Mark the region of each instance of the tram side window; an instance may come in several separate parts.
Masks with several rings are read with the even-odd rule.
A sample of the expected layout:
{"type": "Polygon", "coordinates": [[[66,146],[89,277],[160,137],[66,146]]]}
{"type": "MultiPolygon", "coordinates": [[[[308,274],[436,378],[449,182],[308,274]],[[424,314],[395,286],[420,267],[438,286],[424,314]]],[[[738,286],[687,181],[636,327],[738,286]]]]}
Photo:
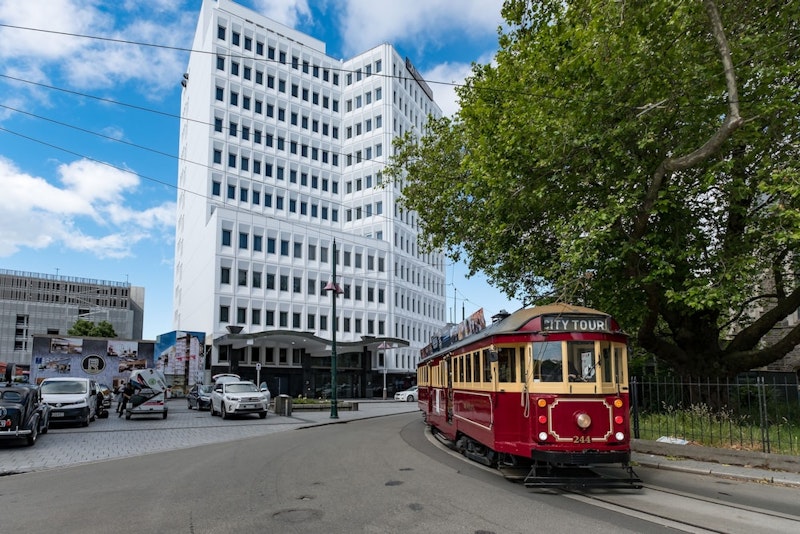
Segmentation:
{"type": "Polygon", "coordinates": [[[624,354],[622,348],[618,347],[614,347],[614,374],[615,382],[623,384],[627,382],[627,378],[624,374],[624,354]]]}
{"type": "Polygon", "coordinates": [[[455,359],[454,364],[457,370],[458,382],[465,382],[464,372],[463,357],[459,357],[455,359]]]}
{"type": "Polygon", "coordinates": [[[491,367],[491,361],[490,352],[487,348],[486,350],[484,350],[482,355],[483,359],[483,382],[492,382],[491,367]]]}
{"type": "Polygon", "coordinates": [[[516,382],[516,352],[515,348],[500,348],[498,355],[498,381],[507,383],[512,382],[516,382]]]}
{"type": "Polygon", "coordinates": [[[467,382],[473,382],[472,372],[472,368],[471,364],[472,360],[472,355],[468,353],[464,356],[465,372],[465,378],[467,382]]]}
{"type": "Polygon", "coordinates": [[[599,364],[603,382],[612,382],[612,365],[611,348],[609,344],[601,343],[601,356],[599,364]]]}
{"type": "Polygon", "coordinates": [[[479,353],[475,351],[472,355],[473,378],[472,381],[478,383],[476,382],[480,382],[480,366],[479,353]]]}
{"type": "Polygon", "coordinates": [[[542,343],[535,343],[533,347],[534,367],[534,382],[560,382],[563,380],[562,369],[562,348],[560,342],[546,342],[542,343]]]}

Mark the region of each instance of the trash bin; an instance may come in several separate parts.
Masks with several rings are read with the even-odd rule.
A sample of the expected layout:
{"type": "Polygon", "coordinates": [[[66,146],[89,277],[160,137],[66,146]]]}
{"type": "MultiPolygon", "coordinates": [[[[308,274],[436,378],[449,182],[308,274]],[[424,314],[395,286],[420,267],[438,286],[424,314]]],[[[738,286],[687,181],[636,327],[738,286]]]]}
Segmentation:
{"type": "Polygon", "coordinates": [[[276,415],[291,416],[292,412],[292,397],[286,394],[282,394],[275,398],[275,411],[276,415]]]}

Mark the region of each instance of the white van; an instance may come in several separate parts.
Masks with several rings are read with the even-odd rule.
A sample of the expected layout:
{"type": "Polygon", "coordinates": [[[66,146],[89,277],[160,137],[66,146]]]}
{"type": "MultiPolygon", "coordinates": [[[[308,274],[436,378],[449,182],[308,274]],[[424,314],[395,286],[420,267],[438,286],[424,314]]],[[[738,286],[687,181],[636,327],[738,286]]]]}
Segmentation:
{"type": "Polygon", "coordinates": [[[135,391],[126,406],[125,418],[129,419],[134,415],[161,415],[163,419],[167,419],[168,411],[166,397],[168,386],[163,373],[152,368],[133,370],[129,378],[130,383],[134,386],[135,391]]]}
{"type": "Polygon", "coordinates": [[[79,423],[83,426],[88,426],[90,421],[94,421],[97,416],[97,389],[95,381],[87,378],[69,377],[53,377],[44,379],[39,386],[42,401],[52,407],[50,418],[52,422],[66,422],[79,423]]]}

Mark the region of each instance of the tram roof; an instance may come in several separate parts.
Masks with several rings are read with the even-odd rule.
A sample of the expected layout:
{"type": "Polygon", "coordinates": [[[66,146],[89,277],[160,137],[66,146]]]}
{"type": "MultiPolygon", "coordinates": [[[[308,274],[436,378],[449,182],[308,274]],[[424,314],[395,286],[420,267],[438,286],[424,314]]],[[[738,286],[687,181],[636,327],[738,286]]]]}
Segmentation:
{"type": "Polygon", "coordinates": [[[563,303],[554,303],[541,306],[520,309],[474,334],[466,337],[436,351],[422,359],[427,359],[435,355],[445,353],[483,339],[497,335],[517,332],[523,330],[525,325],[538,317],[544,316],[597,315],[611,318],[610,314],[591,308],[563,303]]]}

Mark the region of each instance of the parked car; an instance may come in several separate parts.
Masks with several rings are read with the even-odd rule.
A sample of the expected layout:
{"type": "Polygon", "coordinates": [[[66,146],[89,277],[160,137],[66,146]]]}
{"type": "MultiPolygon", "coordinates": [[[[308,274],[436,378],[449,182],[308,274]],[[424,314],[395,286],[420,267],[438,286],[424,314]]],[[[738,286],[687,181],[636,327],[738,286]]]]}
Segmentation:
{"type": "Polygon", "coordinates": [[[211,397],[211,406],[210,410],[212,416],[220,414],[224,419],[234,415],[257,413],[261,419],[266,418],[269,404],[267,397],[253,382],[243,381],[236,382],[226,382],[219,384],[215,384],[211,397]]]}
{"type": "Polygon", "coordinates": [[[67,377],[53,377],[44,379],[39,387],[40,395],[43,402],[51,406],[52,410],[50,416],[53,422],[66,422],[79,423],[83,426],[88,426],[90,422],[95,420],[97,416],[97,392],[95,381],[87,378],[67,377]]]}
{"type": "Polygon", "coordinates": [[[189,409],[208,410],[211,406],[211,394],[214,386],[210,385],[199,384],[192,387],[186,397],[189,409]]]}
{"type": "Polygon", "coordinates": [[[18,384],[11,384],[0,386],[0,439],[26,439],[27,445],[31,446],[35,444],[39,435],[47,433],[49,427],[50,413],[51,409],[48,405],[40,401],[37,387],[18,384]]]}
{"type": "Polygon", "coordinates": [[[406,390],[398,392],[394,395],[394,399],[401,401],[411,402],[415,401],[418,397],[418,386],[413,386],[406,390]]]}

